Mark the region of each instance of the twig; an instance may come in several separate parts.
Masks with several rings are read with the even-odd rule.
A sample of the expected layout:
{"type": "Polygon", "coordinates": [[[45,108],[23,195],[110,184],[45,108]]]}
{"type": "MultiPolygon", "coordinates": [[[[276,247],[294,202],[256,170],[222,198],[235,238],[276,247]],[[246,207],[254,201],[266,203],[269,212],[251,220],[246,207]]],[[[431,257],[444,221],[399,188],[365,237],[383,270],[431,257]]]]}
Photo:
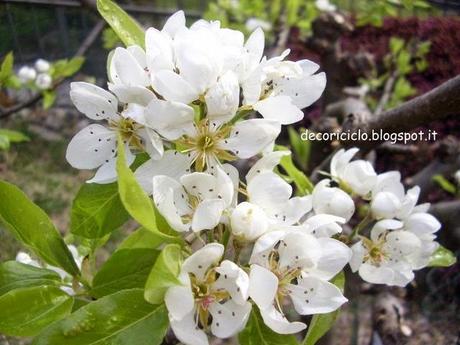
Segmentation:
{"type": "MultiPolygon", "coordinates": [[[[370,138],[372,135],[372,131],[381,131],[391,133],[398,133],[412,130],[420,126],[429,124],[430,122],[443,119],[451,115],[458,113],[460,108],[460,75],[447,81],[429,92],[404,103],[396,108],[386,111],[377,116],[370,119],[361,129],[367,132],[370,138]]],[[[341,142],[345,146],[358,146],[366,150],[370,150],[381,144],[383,140],[370,140],[358,142],[353,141],[341,142]]],[[[360,128],[354,128],[355,131],[360,128]]]]}
{"type": "MultiPolygon", "coordinates": [[[[105,25],[105,21],[100,20],[94,27],[89,34],[82,43],[77,51],[74,56],[75,57],[83,56],[95,41],[103,29],[105,25]]],[[[24,102],[18,104],[11,107],[5,108],[0,109],[0,118],[6,118],[15,113],[23,109],[31,106],[43,98],[43,94],[39,93],[30,98],[24,102]]],[[[53,85],[51,89],[54,90],[68,78],[63,78],[56,81],[53,85]]]]}
{"type": "Polygon", "coordinates": [[[397,71],[394,71],[387,80],[384,87],[383,93],[376,108],[373,115],[377,116],[381,114],[390,99],[394,86],[399,74],[397,71]]]}

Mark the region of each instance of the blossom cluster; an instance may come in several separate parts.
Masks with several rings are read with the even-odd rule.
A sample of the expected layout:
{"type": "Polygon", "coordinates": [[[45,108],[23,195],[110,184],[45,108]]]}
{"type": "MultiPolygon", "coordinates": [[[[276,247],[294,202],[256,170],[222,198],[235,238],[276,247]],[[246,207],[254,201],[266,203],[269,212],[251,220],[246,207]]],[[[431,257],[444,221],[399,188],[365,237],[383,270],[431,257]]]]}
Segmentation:
{"type": "Polygon", "coordinates": [[[49,72],[52,65],[47,61],[43,59],[39,59],[35,62],[34,67],[24,66],[20,68],[17,74],[20,81],[24,84],[32,84],[41,90],[49,89],[52,85],[52,78],[49,72]]]}
{"type": "Polygon", "coordinates": [[[183,234],[193,253],[183,261],[178,279],[182,284],[169,288],[165,296],[171,327],[178,339],[186,344],[208,344],[207,333],[225,339],[240,332],[245,326],[252,308],[258,308],[265,324],[279,334],[293,334],[306,329],[305,322],[287,320],[285,310],[289,302],[300,316],[332,312],[347,301],[342,291],[330,281],[348,264],[367,282],[404,286],[413,279],[413,271],[425,267],[436,246],[434,234],[440,227],[439,221],[427,213],[427,204],[417,205],[419,190],[417,186],[405,192],[399,172],[376,173],[371,164],[364,160],[352,160],[358,149],[340,150],[332,158],[329,176],[318,183],[309,195],[294,195],[293,186],[279,173],[278,166],[289,151],[276,151],[274,145],[282,126],[300,121],[303,117],[302,110],[320,98],[326,83],[325,73],[317,73],[319,66],[309,60],[287,61],[288,51],[271,58],[263,57],[264,33],[259,27],[245,40],[241,32],[220,27],[220,23],[200,20],[187,27],[181,10],[169,18],[161,31],[151,27],[145,33],[145,49],[139,46],[115,49],[108,61],[108,91],[92,84],[81,82],[72,83],[70,95],[77,109],[96,122],[78,132],[67,147],[67,161],[77,169],[98,169],[89,183],[110,183],[116,181],[117,140],[123,140],[127,163],[131,165],[139,153],[148,153],[148,158],[134,171],[139,183],[152,198],[157,209],[172,229],[183,234]],[[229,162],[258,156],[242,182],[238,170],[229,162]],[[352,232],[344,231],[346,223],[357,221],[357,207],[369,210],[352,232]]]}

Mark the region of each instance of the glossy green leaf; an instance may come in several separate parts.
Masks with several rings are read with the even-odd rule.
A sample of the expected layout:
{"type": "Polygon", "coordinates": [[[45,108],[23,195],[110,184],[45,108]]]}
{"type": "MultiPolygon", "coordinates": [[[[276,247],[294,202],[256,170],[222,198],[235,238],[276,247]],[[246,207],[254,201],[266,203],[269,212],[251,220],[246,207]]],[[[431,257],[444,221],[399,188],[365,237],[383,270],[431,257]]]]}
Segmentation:
{"type": "MultiPolygon", "coordinates": [[[[282,157],[280,165],[286,172],[291,179],[292,179],[298,190],[298,195],[304,195],[311,194],[314,187],[312,183],[306,175],[294,165],[291,155],[286,156],[282,157]]],[[[283,147],[278,145],[277,149],[286,149],[283,147]]]]}
{"type": "Polygon", "coordinates": [[[0,297],[0,332],[12,336],[33,336],[37,334],[44,328],[50,324],[65,317],[71,312],[74,299],[58,288],[50,286],[36,286],[34,287],[23,288],[10,291],[0,297]]]}
{"type": "Polygon", "coordinates": [[[437,184],[445,191],[452,194],[456,194],[458,188],[443,176],[439,174],[432,176],[432,180],[437,184]]]}
{"type": "Polygon", "coordinates": [[[143,47],[145,46],[145,35],[144,31],[137,21],[130,16],[120,7],[115,2],[108,0],[97,0],[97,9],[101,15],[111,27],[126,46],[135,45],[143,47]]]}
{"type": "Polygon", "coordinates": [[[152,304],[158,304],[163,302],[164,296],[168,288],[175,285],[180,285],[181,283],[177,278],[180,273],[182,261],[182,254],[180,246],[174,244],[170,244],[163,249],[157,259],[150,273],[145,286],[145,299],[152,304]]]}
{"type": "Polygon", "coordinates": [[[49,90],[43,92],[43,107],[45,110],[50,108],[55,102],[56,98],[57,95],[55,91],[49,90]]]}
{"type": "Polygon", "coordinates": [[[10,142],[8,137],[0,134],[0,150],[8,150],[10,147],[10,142]]]}
{"type": "Polygon", "coordinates": [[[52,286],[58,286],[61,282],[61,278],[56,272],[46,269],[20,263],[16,261],[8,261],[0,264],[0,296],[12,290],[20,288],[35,286],[41,286],[45,285],[52,286]]]}
{"type": "Polygon", "coordinates": [[[100,269],[93,280],[93,286],[91,294],[95,297],[99,298],[123,290],[137,288],[144,288],[146,281],[158,255],[159,251],[152,249],[146,249],[138,248],[136,249],[122,249],[115,252],[100,269]]]}
{"type": "Polygon", "coordinates": [[[129,219],[129,215],[124,208],[119,196],[117,183],[106,184],[85,183],[81,187],[73,202],[71,214],[71,231],[73,234],[92,239],[101,238],[120,227],[129,219]]]}
{"type": "Polygon", "coordinates": [[[428,266],[431,267],[447,267],[451,266],[457,262],[457,260],[455,256],[451,251],[444,247],[440,245],[432,255],[431,254],[430,260],[428,266]]]}
{"type": "Polygon", "coordinates": [[[140,225],[156,234],[167,242],[181,242],[181,241],[177,234],[171,235],[166,234],[160,231],[157,226],[154,207],[152,201],[139,185],[131,169],[126,165],[125,152],[123,141],[120,136],[118,139],[118,157],[117,162],[118,184],[119,194],[122,202],[125,208],[128,212],[140,225]]]}
{"type": "Polygon", "coordinates": [[[168,328],[168,320],[167,311],[164,305],[151,305],[144,300],[142,288],[141,289],[126,290],[105,297],[80,308],[65,319],[55,323],[43,331],[34,341],[31,345],[141,345],[156,345],[161,344],[168,328]]]}
{"type": "Polygon", "coordinates": [[[132,233],[119,245],[118,250],[125,249],[145,248],[146,249],[154,249],[160,246],[164,242],[163,238],[152,232],[142,227],[132,233]]]}
{"type": "Polygon", "coordinates": [[[14,61],[13,52],[9,52],[4,58],[0,67],[0,85],[9,78],[13,71],[13,67],[14,61]]]}
{"type": "Polygon", "coordinates": [[[27,247],[47,263],[53,266],[61,267],[70,274],[74,276],[79,275],[79,270],[71,254],[59,233],[43,210],[29,200],[25,194],[15,186],[4,181],[0,181],[0,213],[0,220],[10,232],[11,232],[27,247]]]}
{"type": "MultiPolygon", "coordinates": [[[[313,316],[310,323],[308,327],[307,335],[301,345],[315,345],[319,339],[325,335],[330,329],[334,324],[339,314],[340,309],[333,312],[324,314],[317,314],[313,316]]],[[[335,277],[330,281],[342,290],[343,293],[345,282],[345,275],[343,271],[335,277]]]]}
{"type": "Polygon", "coordinates": [[[263,320],[257,308],[253,307],[250,317],[246,326],[242,332],[238,336],[239,344],[242,345],[297,345],[298,343],[294,335],[285,335],[279,334],[273,331],[265,325],[263,320]]]}

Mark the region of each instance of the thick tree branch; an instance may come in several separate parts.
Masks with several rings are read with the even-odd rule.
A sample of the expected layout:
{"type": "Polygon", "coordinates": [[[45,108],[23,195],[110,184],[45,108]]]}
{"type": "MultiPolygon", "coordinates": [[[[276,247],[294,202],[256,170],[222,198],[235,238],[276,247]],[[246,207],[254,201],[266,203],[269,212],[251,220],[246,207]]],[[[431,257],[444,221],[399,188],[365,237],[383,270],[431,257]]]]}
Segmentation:
{"type": "MultiPolygon", "coordinates": [[[[460,111],[460,75],[449,80],[427,93],[413,99],[393,109],[384,112],[377,116],[372,118],[365,124],[359,127],[355,127],[350,131],[356,131],[360,129],[371,135],[372,131],[381,131],[391,133],[410,131],[422,125],[426,125],[435,120],[441,120],[460,111]]],[[[346,146],[358,146],[368,150],[377,147],[382,141],[377,140],[373,141],[368,141],[356,142],[352,141],[342,142],[346,146]]]]}

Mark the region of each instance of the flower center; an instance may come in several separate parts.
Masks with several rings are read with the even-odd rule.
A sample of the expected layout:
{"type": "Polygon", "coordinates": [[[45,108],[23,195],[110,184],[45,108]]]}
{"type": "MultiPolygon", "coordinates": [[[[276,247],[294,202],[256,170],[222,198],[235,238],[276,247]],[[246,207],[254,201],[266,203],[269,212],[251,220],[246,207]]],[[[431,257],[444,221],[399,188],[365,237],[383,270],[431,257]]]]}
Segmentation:
{"type": "Polygon", "coordinates": [[[214,122],[210,122],[209,119],[203,119],[194,125],[196,134],[193,136],[185,136],[177,141],[176,143],[182,153],[189,152],[195,152],[195,167],[196,171],[204,171],[210,161],[220,160],[221,161],[230,161],[235,159],[234,155],[226,151],[220,147],[219,143],[226,140],[230,134],[231,126],[220,126],[214,122]]]}
{"type": "Polygon", "coordinates": [[[387,257],[387,253],[385,251],[383,247],[384,241],[384,237],[386,236],[381,236],[382,240],[380,240],[377,242],[371,242],[373,241],[367,239],[363,241],[363,243],[367,250],[367,255],[365,255],[364,260],[365,261],[370,261],[372,264],[377,265],[381,264],[387,257]]]}
{"type": "Polygon", "coordinates": [[[141,126],[137,124],[134,120],[127,118],[122,117],[117,121],[113,121],[109,122],[110,128],[118,132],[121,136],[124,142],[130,146],[138,149],[143,151],[143,141],[137,133],[141,126]]]}

